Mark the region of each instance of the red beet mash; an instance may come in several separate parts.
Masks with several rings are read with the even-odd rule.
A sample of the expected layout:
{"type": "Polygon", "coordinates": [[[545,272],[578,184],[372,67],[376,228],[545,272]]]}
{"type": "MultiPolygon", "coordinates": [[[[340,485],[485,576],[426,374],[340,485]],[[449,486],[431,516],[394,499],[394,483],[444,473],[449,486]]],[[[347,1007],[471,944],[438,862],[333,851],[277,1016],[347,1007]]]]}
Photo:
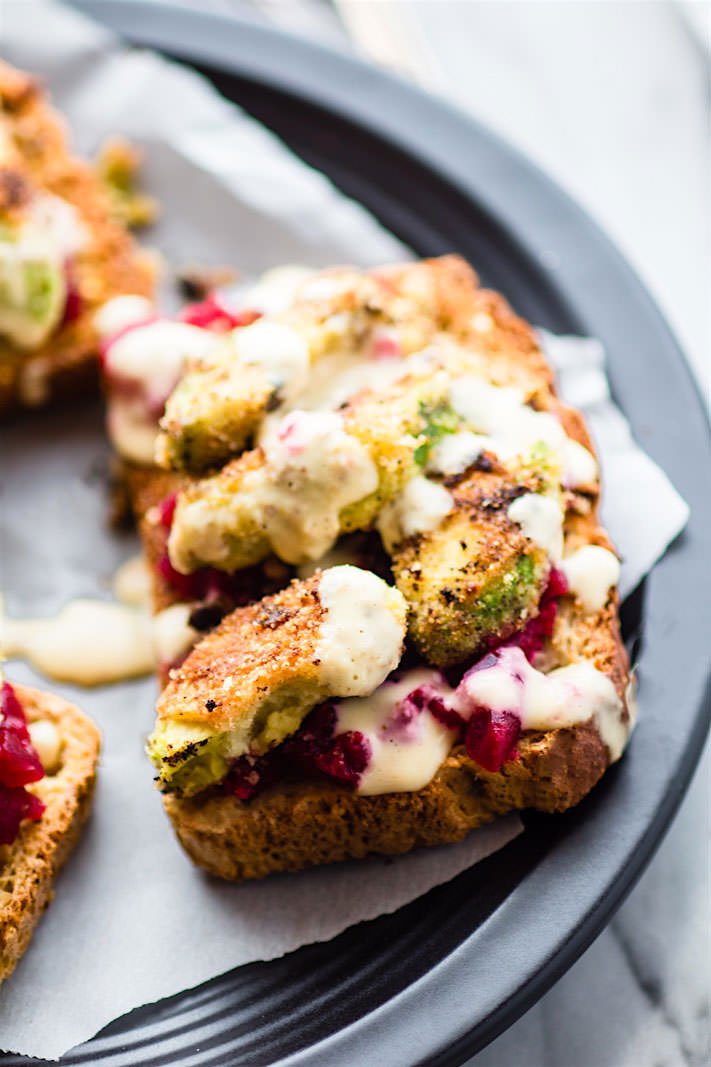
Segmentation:
{"type": "Polygon", "coordinates": [[[17,837],[22,821],[26,819],[37,820],[42,816],[46,805],[38,798],[24,787],[44,777],[44,769],[31,741],[23,708],[12,686],[5,681],[0,688],[0,845],[11,844],[17,837]]]}

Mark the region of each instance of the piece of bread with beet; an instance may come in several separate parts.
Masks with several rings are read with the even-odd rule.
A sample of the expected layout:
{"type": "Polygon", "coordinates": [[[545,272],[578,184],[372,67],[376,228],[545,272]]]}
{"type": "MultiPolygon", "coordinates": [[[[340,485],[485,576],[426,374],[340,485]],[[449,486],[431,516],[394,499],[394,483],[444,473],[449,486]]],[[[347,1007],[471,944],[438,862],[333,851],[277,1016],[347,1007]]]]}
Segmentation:
{"type": "Polygon", "coordinates": [[[14,727],[8,727],[8,720],[13,718],[10,690],[23,711],[30,738],[20,745],[24,767],[9,769],[6,750],[0,745],[0,782],[33,779],[24,786],[0,784],[0,803],[4,808],[0,820],[0,830],[4,843],[0,843],[0,983],[10,975],[28,946],[36,925],[53,898],[55,878],[77,842],[91,809],[100,747],[99,731],[91,720],[73,705],[56,696],[19,685],[11,687],[3,685],[3,713],[0,717],[0,730],[14,729],[17,754],[17,733],[24,733],[15,705],[14,727]]]}

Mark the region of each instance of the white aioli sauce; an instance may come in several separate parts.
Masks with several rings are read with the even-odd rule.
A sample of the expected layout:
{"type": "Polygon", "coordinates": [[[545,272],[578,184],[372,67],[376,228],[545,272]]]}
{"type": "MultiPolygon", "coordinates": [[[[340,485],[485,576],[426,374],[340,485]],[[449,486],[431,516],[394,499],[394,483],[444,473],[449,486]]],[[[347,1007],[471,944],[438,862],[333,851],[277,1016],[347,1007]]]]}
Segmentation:
{"type": "Polygon", "coordinates": [[[562,556],[563,546],[563,512],[560,504],[552,498],[540,494],[528,493],[519,497],[510,504],[507,510],[508,517],[521,526],[524,535],[547,552],[553,562],[559,562],[562,556]]]}
{"type": "Polygon", "coordinates": [[[324,571],[318,587],[319,600],[326,613],[322,623],[315,653],[319,662],[321,678],[335,696],[367,696],[376,689],[399,663],[405,636],[407,607],[402,595],[371,572],[344,564],[324,571]]]}
{"type": "Polygon", "coordinates": [[[423,788],[431,781],[448,754],[457,733],[442,725],[425,707],[408,722],[399,720],[397,704],[421,685],[431,685],[445,697],[452,692],[438,671],[424,668],[407,672],[398,682],[386,682],[369,696],[342,701],[337,706],[337,733],[360,731],[367,739],[370,750],[370,760],[358,783],[357,792],[367,795],[415,791],[423,788]]]}
{"type": "Polygon", "coordinates": [[[133,557],[121,566],[114,577],[113,590],[120,603],[80,598],[66,604],[55,617],[36,619],[8,619],[2,612],[2,601],[0,597],[0,656],[24,658],[49,678],[88,687],[116,682],[149,674],[158,666],[174,663],[182,658],[202,635],[188,624],[191,607],[186,604],[174,604],[152,617],[149,612],[150,592],[148,570],[140,557],[133,557]]]}
{"type": "Polygon", "coordinates": [[[593,545],[585,545],[561,562],[560,566],[567,579],[570,591],[578,597],[587,613],[599,611],[607,601],[610,588],[616,585],[619,579],[620,565],[616,556],[604,547],[593,545]]]}
{"type": "Polygon", "coordinates": [[[376,526],[381,535],[385,548],[389,552],[398,544],[410,536],[431,531],[437,528],[453,506],[452,496],[443,486],[424,477],[417,475],[408,482],[400,494],[383,508],[376,522],[376,526]]]}
{"type": "Polygon", "coordinates": [[[264,314],[278,314],[289,308],[294,301],[301,286],[315,273],[312,268],[296,265],[286,265],[271,269],[262,274],[254,285],[250,287],[241,295],[240,304],[241,308],[259,310],[264,314]]]}
{"type": "Polygon", "coordinates": [[[152,620],[154,653],[158,665],[173,665],[183,658],[190,650],[201,636],[200,632],[188,624],[192,605],[176,603],[157,613],[152,620]]]}
{"type": "Polygon", "coordinates": [[[458,697],[465,708],[467,699],[481,706],[498,711],[509,711],[519,716],[523,730],[548,730],[573,726],[590,720],[594,721],[613,761],[620,758],[630,731],[630,723],[622,720],[623,704],[610,678],[585,660],[565,666],[544,674],[532,667],[519,648],[506,648],[497,653],[497,665],[467,674],[458,691],[458,697]]]}
{"type": "Polygon", "coordinates": [[[384,388],[406,374],[406,360],[398,358],[377,361],[364,359],[361,351],[345,349],[342,353],[330,353],[327,357],[316,361],[309,375],[308,386],[300,400],[303,407],[310,410],[321,409],[336,409],[361,391],[368,388],[384,388]]]}
{"type": "MultiPolygon", "coordinates": [[[[524,403],[524,395],[516,388],[498,387],[475,375],[464,375],[453,382],[451,389],[451,402],[454,409],[470,428],[488,436],[487,448],[504,460],[517,455],[527,455],[538,442],[542,442],[561,458],[564,483],[571,488],[595,482],[598,474],[597,462],[589,451],[568,437],[558,419],[550,413],[536,411],[524,403]]],[[[460,471],[452,470],[446,473],[458,473],[465,468],[461,466],[460,471]]]]}
{"type": "Polygon", "coordinates": [[[162,404],[176,385],[184,365],[188,359],[202,359],[215,347],[216,339],[214,334],[191,324],[162,320],[137,327],[122,335],[108,347],[106,362],[107,374],[140,384],[149,403],[157,405],[162,404]]]}
{"type": "Polygon", "coordinates": [[[144,321],[156,313],[151,301],[144,296],[133,294],[124,294],[113,298],[102,305],[96,312],[93,320],[96,329],[102,339],[106,339],[119,331],[129,326],[144,321]]]}
{"type": "Polygon", "coordinates": [[[158,434],[158,421],[168,397],[177,384],[186,361],[203,359],[214,349],[217,342],[214,334],[189,324],[162,320],[137,327],[120,336],[107,349],[105,365],[108,380],[115,378],[119,387],[110,391],[107,424],[113,444],[121,455],[134,462],[151,465],[154,461],[155,444],[158,434]],[[128,394],[120,387],[121,383],[133,386],[138,395],[128,394]]]}
{"type": "Polygon", "coordinates": [[[278,431],[265,444],[266,478],[260,497],[262,525],[277,555],[288,563],[300,563],[321,557],[335,543],[340,531],[339,515],[343,508],[368,496],[379,486],[377,469],[366,448],[359,440],[345,432],[342,418],[338,413],[294,411],[283,420],[278,431]]]}
{"type": "Polygon", "coordinates": [[[486,435],[478,434],[468,431],[459,432],[445,435],[431,450],[427,462],[426,471],[430,473],[445,476],[456,475],[468,469],[479,457],[483,451],[494,451],[495,445],[491,438],[486,435]]]}
{"type": "Polygon", "coordinates": [[[93,686],[148,674],[155,666],[151,621],[146,613],[126,605],[86,599],[78,599],[67,604],[55,617],[24,620],[0,618],[0,653],[8,657],[22,657],[50,678],[85,686],[93,686]]]}
{"type": "Polygon", "coordinates": [[[258,320],[251,325],[239,328],[232,332],[232,342],[237,359],[246,364],[257,364],[262,366],[270,382],[282,389],[284,402],[288,402],[300,393],[307,383],[310,360],[309,350],[305,339],[291,327],[266,320],[258,320]]]}
{"type": "Polygon", "coordinates": [[[593,485],[597,482],[599,475],[599,469],[596,459],[589,450],[573,439],[567,437],[562,454],[564,473],[563,479],[565,487],[574,488],[581,486],[593,485]]]}
{"type": "Polygon", "coordinates": [[[138,398],[115,397],[109,400],[107,415],[107,430],[113,444],[119,454],[125,459],[140,465],[153,466],[158,435],[158,424],[154,417],[147,414],[145,402],[138,398]]]}
{"type": "Polygon", "coordinates": [[[58,729],[54,722],[47,719],[42,719],[28,723],[28,729],[31,741],[46,774],[51,776],[59,770],[62,744],[58,729]]]}
{"type": "Polygon", "coordinates": [[[151,576],[146,561],[140,553],[126,560],[115,573],[112,582],[112,590],[117,600],[124,604],[134,606],[146,606],[150,603],[151,593],[151,576]]]}

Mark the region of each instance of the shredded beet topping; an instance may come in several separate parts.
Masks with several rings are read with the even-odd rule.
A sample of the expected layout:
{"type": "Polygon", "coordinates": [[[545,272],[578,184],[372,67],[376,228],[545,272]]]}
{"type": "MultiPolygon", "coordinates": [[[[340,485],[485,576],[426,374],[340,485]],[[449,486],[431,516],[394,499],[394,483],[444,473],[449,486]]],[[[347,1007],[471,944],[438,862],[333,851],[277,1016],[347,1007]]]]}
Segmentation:
{"type": "Polygon", "coordinates": [[[82,300],[78,285],[76,278],[76,274],[71,260],[67,260],[64,265],[64,269],[66,289],[66,301],[60,326],[64,326],[69,324],[77,319],[82,309],[82,300]]]}
{"type": "Polygon", "coordinates": [[[467,753],[472,760],[486,770],[494,773],[499,772],[504,763],[518,759],[516,746],[521,730],[521,721],[515,713],[508,711],[494,711],[488,708],[476,707],[472,713],[466,730],[465,741],[467,753]]]}
{"type": "Polygon", "coordinates": [[[441,693],[433,685],[425,684],[416,688],[399,702],[382,732],[387,736],[401,736],[406,738],[412,734],[412,728],[417,722],[421,713],[426,709],[436,720],[449,729],[459,729],[463,724],[463,719],[457,712],[447,706],[441,693]]]}
{"type": "Polygon", "coordinates": [[[243,756],[236,760],[225,782],[226,791],[242,800],[249,800],[269,785],[278,780],[295,776],[317,777],[324,776],[355,788],[370,759],[370,744],[360,731],[350,731],[336,735],[337,716],[335,706],[327,703],[316,707],[306,718],[298,731],[262,757],[243,756]]]}
{"type": "Polygon", "coordinates": [[[550,572],[547,586],[542,596],[542,601],[547,601],[558,598],[568,593],[569,587],[567,579],[564,573],[556,567],[552,567],[550,572]]]}
{"type": "Polygon", "coordinates": [[[538,615],[528,620],[523,629],[500,642],[493,642],[490,647],[493,652],[500,648],[519,647],[531,664],[536,655],[542,650],[545,640],[552,635],[558,608],[558,598],[568,592],[568,584],[563,572],[554,567],[551,569],[547,585],[541,596],[538,615]]]}
{"type": "Polygon", "coordinates": [[[44,771],[40,760],[32,745],[23,709],[12,687],[5,681],[0,689],[0,845],[11,844],[18,834],[21,822],[25,819],[39,820],[44,810],[44,803],[23,787],[44,777],[44,771]]]}
{"type": "Polygon", "coordinates": [[[237,312],[232,312],[219,303],[214,294],[210,294],[203,301],[187,305],[180,314],[180,321],[192,325],[219,333],[226,332],[239,327],[249,325],[261,317],[261,313],[255,310],[245,310],[237,312]]]}
{"type": "Polygon", "coordinates": [[[32,746],[23,709],[11,685],[5,681],[0,692],[0,715],[2,719],[0,723],[0,784],[10,787],[18,787],[41,779],[44,775],[44,770],[37,754],[32,746]]]}
{"type": "Polygon", "coordinates": [[[158,508],[159,521],[162,527],[169,531],[171,529],[177,504],[177,493],[176,491],[159,503],[158,508]]]}
{"type": "MultiPolygon", "coordinates": [[[[408,737],[416,727],[420,716],[425,709],[446,728],[461,731],[469,757],[487,772],[498,773],[504,764],[518,759],[517,745],[521,730],[521,717],[513,710],[495,710],[479,705],[467,706],[467,693],[462,681],[467,675],[499,666],[501,655],[506,649],[519,648],[530,663],[552,633],[557,611],[557,600],[569,590],[563,573],[553,568],[541,598],[538,615],[529,621],[522,631],[495,645],[460,676],[456,702],[461,711],[451,707],[435,686],[425,684],[417,687],[398,702],[382,730],[383,736],[408,737]]],[[[357,730],[336,735],[337,711],[332,703],[324,703],[312,711],[295,734],[262,757],[243,756],[236,760],[225,782],[226,791],[242,800],[249,800],[270,784],[294,775],[325,776],[355,788],[369,762],[371,754],[368,739],[357,730]]],[[[174,499],[165,500],[166,527],[170,526],[175,505],[174,499]]],[[[523,683],[519,672],[513,675],[523,683]]]]}
{"type": "Polygon", "coordinates": [[[183,602],[191,603],[200,602],[210,605],[220,602],[224,608],[222,614],[229,610],[250,603],[264,595],[266,582],[263,567],[259,565],[231,573],[225,572],[213,567],[203,567],[186,575],[176,570],[171,563],[168,553],[164,552],[157,560],[156,567],[159,574],[183,602]]]}

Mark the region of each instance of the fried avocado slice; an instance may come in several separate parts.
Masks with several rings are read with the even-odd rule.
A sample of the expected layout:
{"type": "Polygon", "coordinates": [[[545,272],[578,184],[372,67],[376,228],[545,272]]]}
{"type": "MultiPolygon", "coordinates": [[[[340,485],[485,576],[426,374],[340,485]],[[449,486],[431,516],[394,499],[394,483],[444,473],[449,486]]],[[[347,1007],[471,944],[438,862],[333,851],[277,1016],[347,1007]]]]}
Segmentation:
{"type": "Polygon", "coordinates": [[[471,659],[493,642],[503,640],[523,627],[536,612],[548,578],[550,566],[546,551],[524,535],[522,527],[508,516],[508,506],[525,494],[541,492],[542,482],[538,476],[524,473],[520,478],[500,467],[492,472],[470,469],[450,490],[455,505],[434,530],[409,538],[392,549],[392,569],[396,584],[409,604],[409,637],[428,663],[443,668],[471,659]]]}
{"type": "Polygon", "coordinates": [[[301,293],[291,307],[234,331],[207,361],[189,369],[167,402],[156,458],[161,466],[201,473],[241,453],[251,443],[264,416],[279,406],[291,407],[307,385],[310,367],[323,361],[325,375],[338,373],[345,364],[367,362],[370,356],[382,359],[407,356],[427,345],[440,331],[465,324],[465,309],[472,305],[477,284],[475,274],[456,256],[364,272],[344,268],[315,275],[302,285],[301,293]]]}
{"type": "Polygon", "coordinates": [[[161,421],[162,432],[158,436],[156,447],[156,461],[162,468],[202,472],[219,467],[229,456],[239,454],[247,448],[253,439],[265,414],[278,397],[278,390],[268,379],[262,367],[255,365],[233,365],[228,368],[222,365],[189,372],[183,377],[170,397],[161,421]]]}
{"type": "Polygon", "coordinates": [[[264,446],[243,455],[212,476],[198,481],[180,493],[168,545],[172,564],[184,574],[207,564],[232,572],[257,563],[273,551],[287,562],[298,564],[317,558],[330,549],[339,535],[370,527],[385,504],[396,496],[418,470],[416,451],[427,439],[430,412],[446,404],[450,379],[441,371],[409,376],[382,392],[362,394],[341,412],[293,412],[280,422],[273,436],[264,446]]]}
{"type": "Polygon", "coordinates": [[[148,753],[158,772],[159,788],[191,796],[224,778],[231,761],[243,755],[260,755],[297,730],[308,711],[328,698],[369,695],[400,662],[406,627],[406,605],[400,593],[370,572],[346,565],[319,571],[306,581],[295,580],[285,589],[250,606],[235,610],[196,646],[179,668],[173,671],[157,705],[158,721],[148,743],[148,753]]]}

